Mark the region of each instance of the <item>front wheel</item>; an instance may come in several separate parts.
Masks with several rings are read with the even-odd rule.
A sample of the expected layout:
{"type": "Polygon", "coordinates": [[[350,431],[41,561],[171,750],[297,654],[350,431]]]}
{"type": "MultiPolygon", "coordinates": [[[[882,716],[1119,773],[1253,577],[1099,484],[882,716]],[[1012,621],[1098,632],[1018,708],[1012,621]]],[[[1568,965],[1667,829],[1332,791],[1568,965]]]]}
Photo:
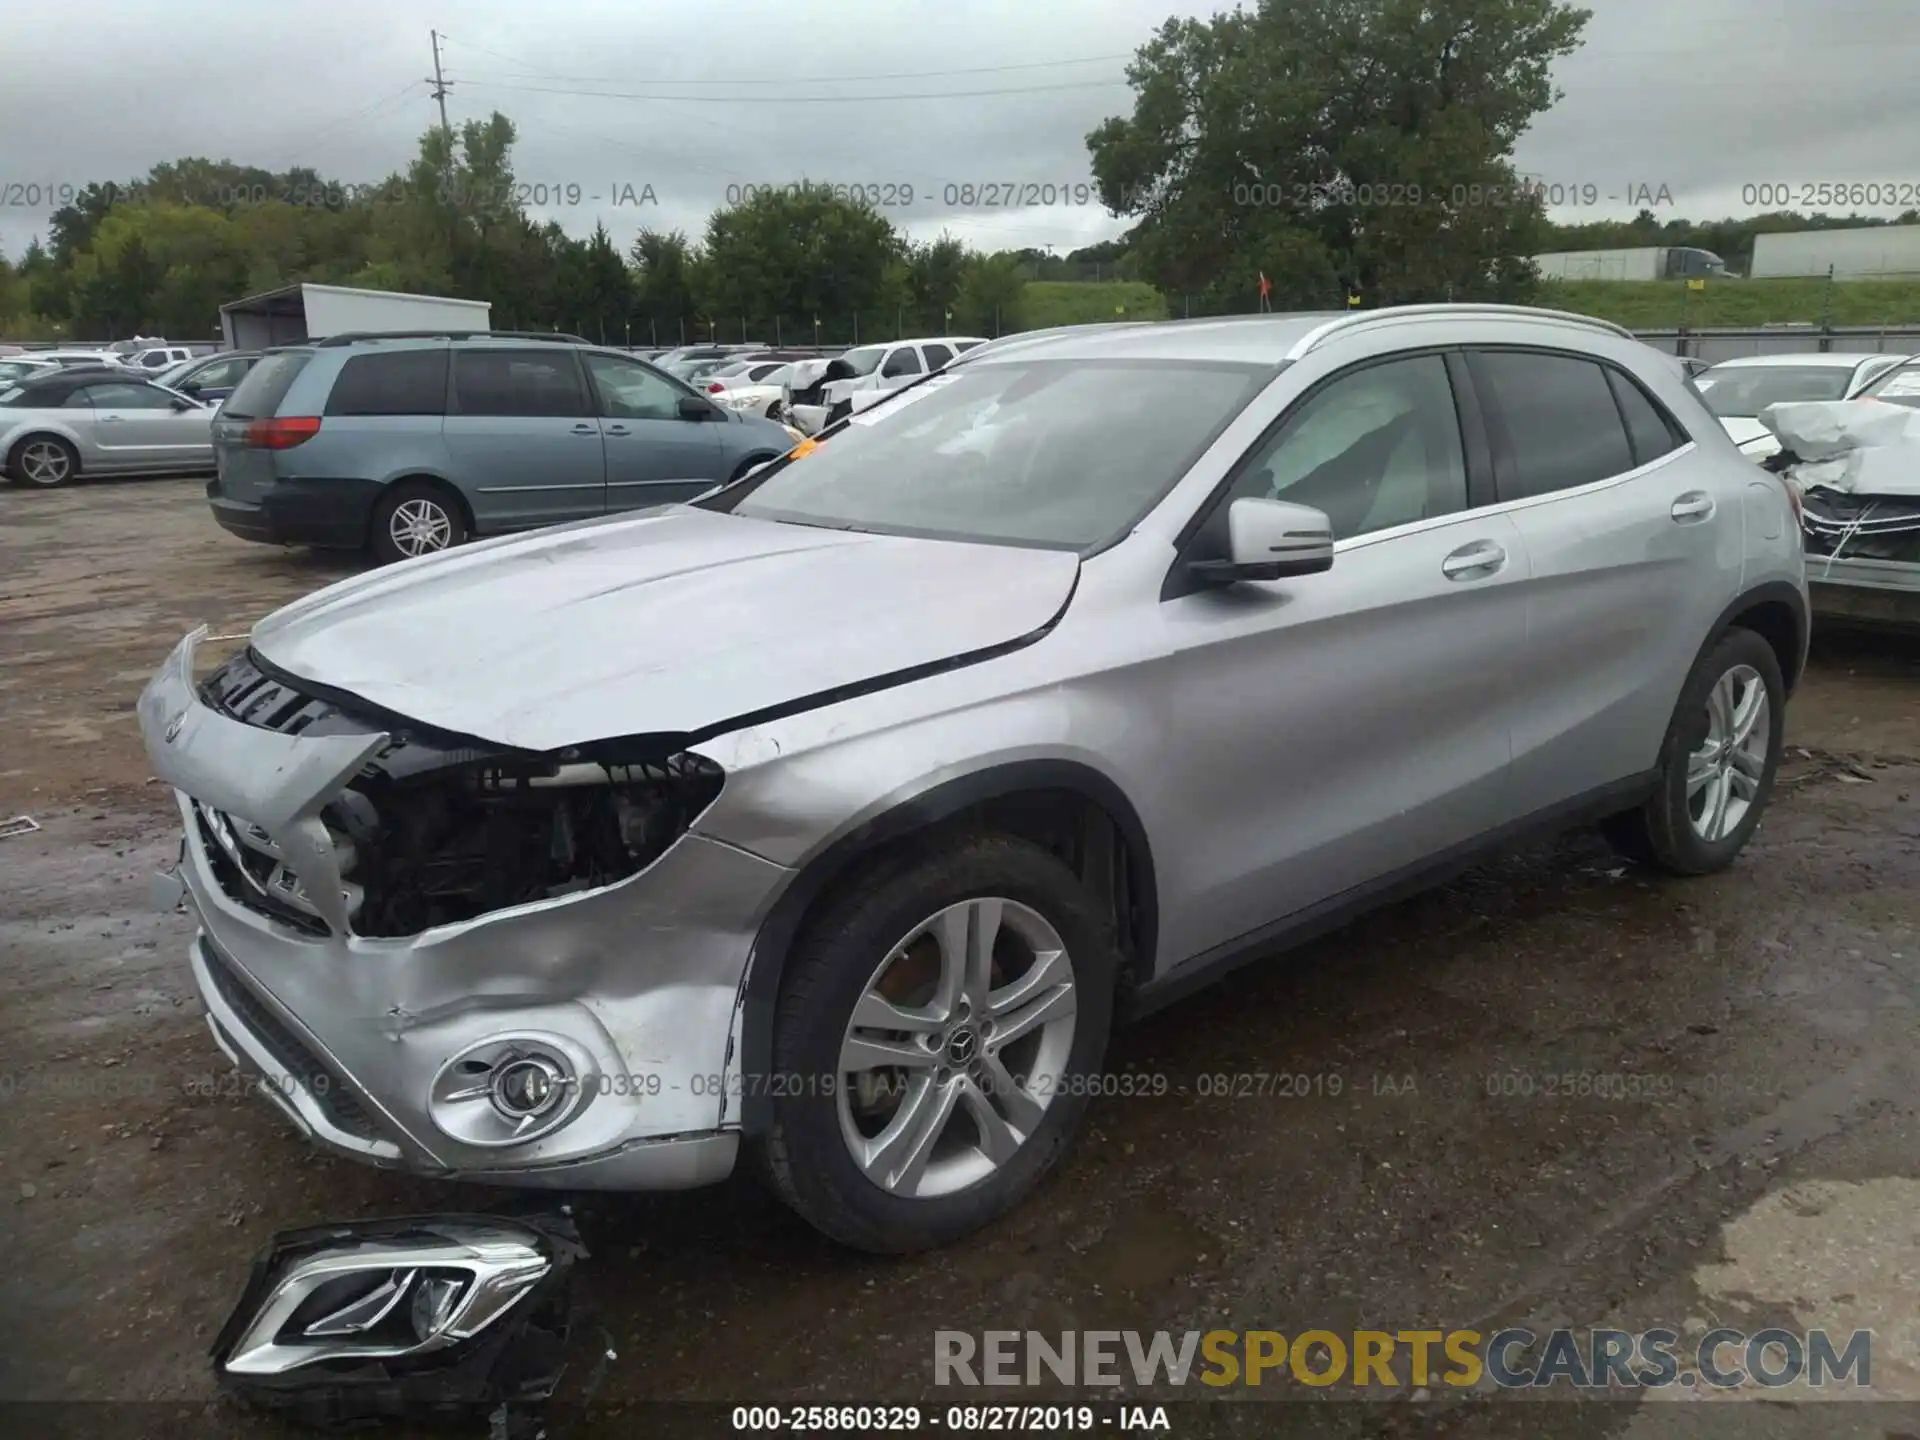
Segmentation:
{"type": "Polygon", "coordinates": [[[823,1234],[872,1253],[905,1253],[947,1243],[998,1218],[1025,1197],[1060,1159],[1091,1102],[1107,1047],[1118,954],[1109,923],[1068,867],[1044,849],[1007,836],[978,835],[870,870],[811,924],[790,959],[775,1014],[770,1127],[763,1156],[780,1196],[823,1234]]]}
{"type": "Polygon", "coordinates": [[[437,486],[417,481],[404,481],[391,488],[374,510],[369,545],[377,561],[388,563],[433,553],[464,543],[469,534],[461,507],[437,486]]]}
{"type": "Polygon", "coordinates": [[[1782,747],[1785,687],[1777,656],[1766,640],[1753,631],[1738,628],[1728,631],[1697,664],[1684,687],[1661,752],[1660,786],[1640,809],[1610,818],[1604,828],[1612,843],[1626,855],[1677,875],[1704,875],[1730,866],[1756,829],[1772,789],[1782,747]]]}

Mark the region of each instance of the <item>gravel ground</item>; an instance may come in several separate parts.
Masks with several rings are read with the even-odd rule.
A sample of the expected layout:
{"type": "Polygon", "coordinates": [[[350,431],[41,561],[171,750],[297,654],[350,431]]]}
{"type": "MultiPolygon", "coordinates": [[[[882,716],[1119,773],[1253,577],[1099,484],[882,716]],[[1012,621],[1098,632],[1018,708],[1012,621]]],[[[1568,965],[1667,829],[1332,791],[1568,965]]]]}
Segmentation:
{"type": "MultiPolygon", "coordinates": [[[[719,1414],[644,1409],[648,1401],[918,1401],[933,1411],[981,1396],[933,1388],[933,1330],[1480,1328],[1534,1326],[1875,1328],[1874,1404],[1539,1404],[1442,1392],[1419,1403],[1308,1403],[1301,1387],[1238,1392],[1240,1402],[1171,1409],[1175,1431],[1373,1435],[1913,1435],[1920,1393],[1920,1139],[1914,1128],[1920,971],[1920,644],[1824,635],[1788,726],[1788,763],[1766,823],[1732,872],[1679,884],[1626,867],[1584,833],[1514,854],[1273,964],[1255,967],[1121,1035],[1114,1068],[1168,1079],[1164,1096],[1104,1100],[1065,1171],[1005,1223],[946,1252],[884,1263],[834,1250],[746,1180],[696,1195],[585,1198],[580,1353],[558,1400],[592,1399],[615,1422],[719,1414]],[[1219,1098],[1201,1077],[1229,1071],[1309,1076],[1304,1094],[1219,1098]],[[1648,1098],[1547,1094],[1548,1076],[1651,1076],[1648,1098]]],[[[0,1401],[95,1403],[10,1410],[32,1435],[87,1422],[125,1432],[252,1435],[260,1424],[211,1399],[205,1350],[271,1232],[322,1220],[497,1203],[485,1190],[401,1179],[318,1154],[226,1080],[185,973],[186,921],[151,911],[146,882],[177,844],[164,793],[150,782],[130,711],[140,687],[175,639],[198,623],[233,636],[275,606],[348,570],[340,559],[246,545],[213,527],[195,481],[0,490],[0,816],[30,812],[44,828],[0,843],[0,1203],[8,1260],[0,1275],[0,1401]]]]}

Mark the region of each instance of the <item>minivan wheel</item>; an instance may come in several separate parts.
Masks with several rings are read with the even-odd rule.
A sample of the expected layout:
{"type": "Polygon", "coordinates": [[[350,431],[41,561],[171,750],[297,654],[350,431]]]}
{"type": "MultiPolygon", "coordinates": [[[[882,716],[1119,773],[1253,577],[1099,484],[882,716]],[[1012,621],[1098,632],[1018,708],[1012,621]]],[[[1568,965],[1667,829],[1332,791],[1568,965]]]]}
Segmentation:
{"type": "Polygon", "coordinates": [[[839,895],[807,929],[789,959],[775,1012],[769,1125],[761,1157],[781,1197],[817,1229],[848,1246],[876,1253],[905,1253],[947,1243],[996,1219],[1023,1199],[1057,1163],[1085,1115],[1106,1050],[1119,957],[1109,923],[1069,868],[1044,849],[1010,837],[979,833],[876,867],[839,895]]]}
{"type": "Polygon", "coordinates": [[[52,488],[63,484],[79,472],[79,457],[73,446],[56,435],[31,435],[18,442],[8,460],[7,473],[17,482],[42,488],[52,488]]]}
{"type": "Polygon", "coordinates": [[[369,543],[375,558],[384,564],[434,553],[464,543],[469,534],[459,505],[438,487],[418,481],[405,481],[391,488],[374,510],[369,543]]]}
{"type": "Polygon", "coordinates": [[[1757,827],[1773,786],[1782,747],[1785,685],[1772,645],[1753,631],[1736,628],[1725,633],[1696,666],[1685,685],[1661,751],[1660,786],[1641,808],[1610,818],[1603,829],[1622,853],[1678,875],[1703,875],[1730,866],[1757,827]]]}

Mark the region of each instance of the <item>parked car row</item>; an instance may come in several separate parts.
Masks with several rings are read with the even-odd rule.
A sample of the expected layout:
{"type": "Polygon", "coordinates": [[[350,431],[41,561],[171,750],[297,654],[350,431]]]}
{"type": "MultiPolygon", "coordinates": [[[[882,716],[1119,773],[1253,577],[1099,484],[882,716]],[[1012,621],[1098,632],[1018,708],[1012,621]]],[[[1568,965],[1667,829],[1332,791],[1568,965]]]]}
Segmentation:
{"type": "Polygon", "coordinates": [[[720,407],[631,355],[521,338],[300,345],[266,355],[220,412],[221,504],[265,517],[279,495],[337,516],[348,493],[386,525],[462,526],[468,503],[551,511],[562,450],[601,455],[565,483],[575,510],[616,509],[614,457],[638,453],[640,422],[724,454],[738,481],[696,500],[426,558],[329,586],[258,623],[247,647],[200,680],[197,630],[175,647],[137,706],[153,772],[175,790],[185,833],[175,885],[200,922],[188,958],[218,1041],[309,1138],[341,1154],[437,1177],[574,1190],[668,1190],[719,1182],[750,1159],[799,1215],[847,1246],[896,1253],[950,1242],[1007,1212],[1059,1165],[1109,1071],[1113,1026],[1526,835],[1596,819],[1625,854],[1677,876],[1730,866],[1762,821],[1809,635],[1805,567],[1788,487],[1749,464],[1676,366],[1614,325],[1551,312],[1452,304],[1336,315],[1266,315],[1013,337],[929,365],[928,340],[878,346],[862,376],[911,351],[920,371],[813,445],[720,407]]]}

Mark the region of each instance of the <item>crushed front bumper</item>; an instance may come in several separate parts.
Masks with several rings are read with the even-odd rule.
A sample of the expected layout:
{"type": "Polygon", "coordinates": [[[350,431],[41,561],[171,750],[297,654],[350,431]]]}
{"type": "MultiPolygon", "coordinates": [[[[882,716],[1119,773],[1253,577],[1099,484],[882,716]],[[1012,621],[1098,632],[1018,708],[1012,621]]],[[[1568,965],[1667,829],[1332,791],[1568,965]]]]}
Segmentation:
{"type": "Polygon", "coordinates": [[[778,865],[690,832],[641,872],[611,886],[510,908],[399,940],[352,934],[336,847],[319,812],[386,742],[387,735],[294,736],[239,722],[202,703],[193,680],[193,653],[205,630],[187,636],[141,695],[138,718],[156,774],[175,789],[186,835],[176,889],[200,921],[189,959],[217,1043],[306,1135],[343,1155],[423,1173],[515,1185],[594,1189],[673,1189],[715,1182],[731,1171],[738,1145],[739,1087],[732,1082],[742,986],[755,930],[790,873],[778,865]],[[470,1143],[471,1129],[445,1124],[443,1077],[456,1056],[501,1036],[541,1037],[579,1059],[579,1098],[565,1124],[527,1141],[470,1143]],[[244,867],[223,866],[214,841],[230,843],[237,829],[272,847],[322,923],[302,930],[247,891],[244,867]]]}

